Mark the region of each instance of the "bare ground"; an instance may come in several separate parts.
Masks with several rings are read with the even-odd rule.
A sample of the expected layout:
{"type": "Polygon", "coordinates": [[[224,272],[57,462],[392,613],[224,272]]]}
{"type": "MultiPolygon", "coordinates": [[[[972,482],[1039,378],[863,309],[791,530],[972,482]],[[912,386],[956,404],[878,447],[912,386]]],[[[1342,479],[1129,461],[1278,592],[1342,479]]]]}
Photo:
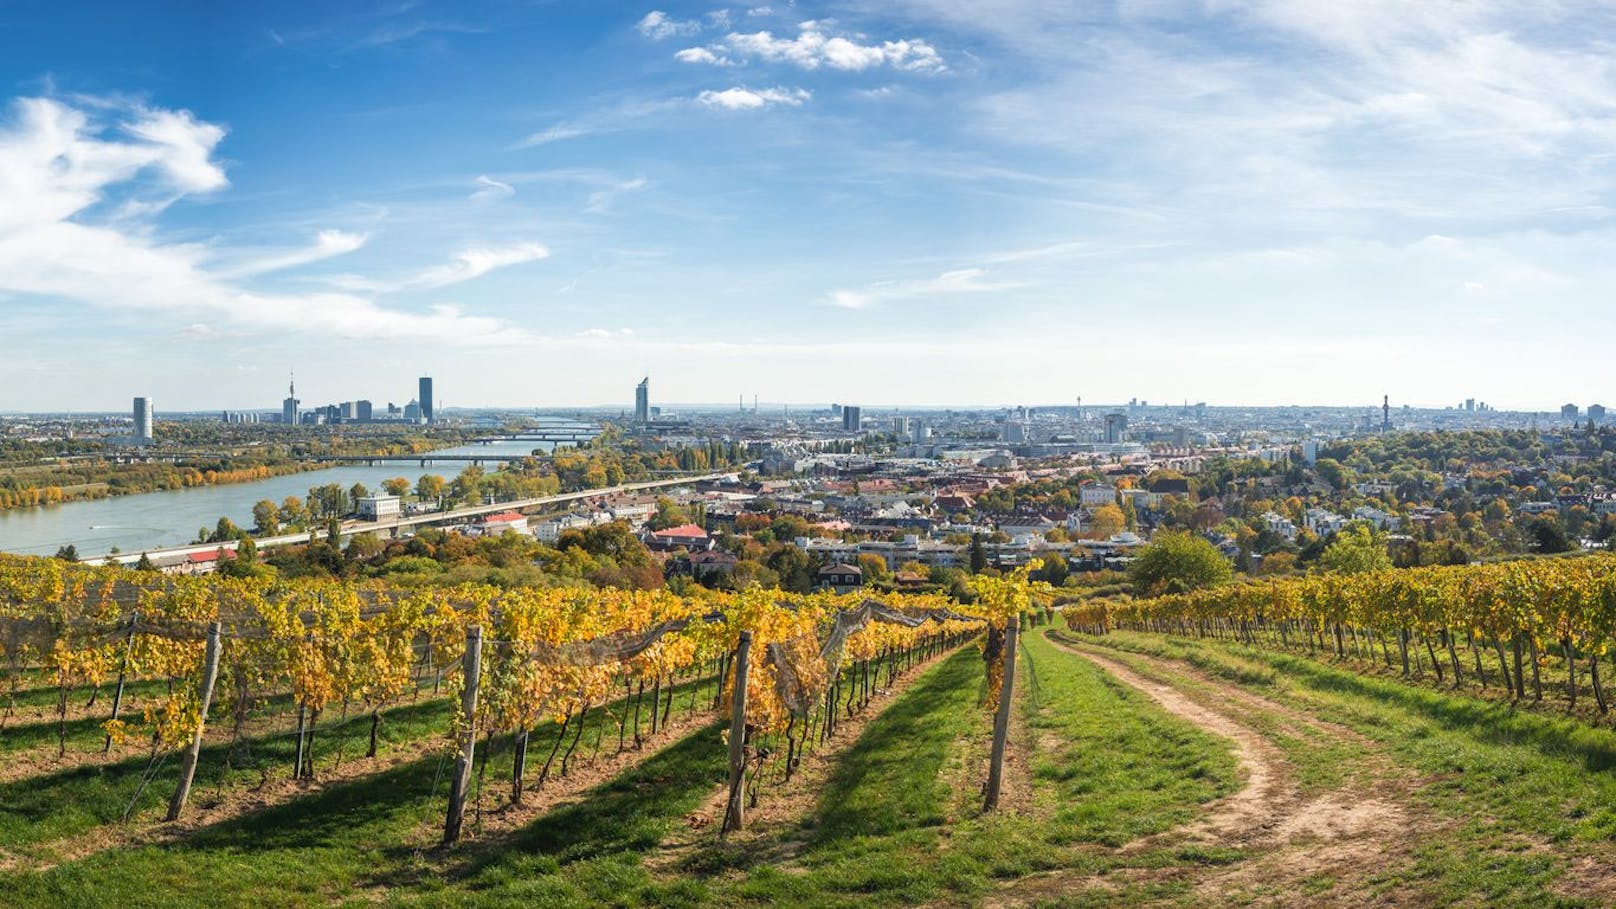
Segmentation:
{"type": "Polygon", "coordinates": [[[1232,743],[1244,782],[1240,790],[1208,804],[1202,817],[1192,823],[1123,847],[1127,853],[1189,845],[1237,850],[1247,857],[1229,866],[1178,867],[1162,872],[1128,873],[1105,880],[1058,872],[1017,881],[991,902],[998,905],[1022,905],[1092,888],[1107,888],[1136,879],[1168,879],[1190,886],[1195,905],[1319,906],[1396,905],[1396,893],[1378,893],[1368,882],[1377,872],[1406,860],[1418,837],[1431,834],[1432,821],[1407,812],[1408,797],[1421,783],[1414,775],[1398,767],[1380,747],[1347,728],[1331,724],[1175,662],[1131,654],[1126,662],[1097,648],[1056,641],[1056,646],[1094,663],[1125,684],[1149,696],[1166,711],[1232,743]],[[1297,769],[1272,739],[1276,729],[1297,734],[1325,732],[1351,740],[1367,753],[1339,790],[1309,795],[1299,783],[1297,769]],[[1252,721],[1253,714],[1266,718],[1261,727],[1252,721]]]}

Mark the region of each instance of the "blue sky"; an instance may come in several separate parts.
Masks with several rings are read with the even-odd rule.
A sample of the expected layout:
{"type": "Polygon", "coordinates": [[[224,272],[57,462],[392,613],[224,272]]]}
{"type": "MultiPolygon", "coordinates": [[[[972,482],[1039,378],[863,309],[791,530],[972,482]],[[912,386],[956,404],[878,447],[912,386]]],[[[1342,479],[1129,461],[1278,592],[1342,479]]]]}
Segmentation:
{"type": "Polygon", "coordinates": [[[152,394],[161,409],[273,407],[294,368],[304,401],[405,400],[425,370],[448,405],[625,404],[645,372],[658,400],[1027,404],[1130,399],[1224,403],[1449,404],[1470,396],[1527,409],[1616,399],[1609,353],[1616,283],[1616,5],[1531,2],[902,0],[752,5],[513,2],[55,4],[23,0],[0,8],[0,319],[9,341],[0,368],[0,410],[121,409],[132,394],[152,394]]]}

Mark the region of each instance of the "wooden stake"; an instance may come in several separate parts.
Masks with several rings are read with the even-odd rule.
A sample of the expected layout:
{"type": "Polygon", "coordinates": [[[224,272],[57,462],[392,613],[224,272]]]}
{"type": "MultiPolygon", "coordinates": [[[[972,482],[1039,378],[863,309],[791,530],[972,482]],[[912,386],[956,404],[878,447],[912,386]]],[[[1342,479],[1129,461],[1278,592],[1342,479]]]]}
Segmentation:
{"type": "Polygon", "coordinates": [[[183,758],[178,785],[171,799],[165,820],[171,822],[177,820],[186,802],[192,785],[202,743],[207,715],[211,704],[218,667],[220,651],[220,625],[216,620],[208,626],[203,673],[200,692],[200,717],[192,741],[183,758]]]}

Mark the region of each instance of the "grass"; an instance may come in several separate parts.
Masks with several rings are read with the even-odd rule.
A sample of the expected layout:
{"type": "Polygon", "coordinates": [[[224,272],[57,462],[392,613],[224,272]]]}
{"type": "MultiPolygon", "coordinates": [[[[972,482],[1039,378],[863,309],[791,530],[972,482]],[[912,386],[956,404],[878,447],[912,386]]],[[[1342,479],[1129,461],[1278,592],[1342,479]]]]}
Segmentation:
{"type": "Polygon", "coordinates": [[[1220,642],[1117,631],[1104,639],[1088,639],[1122,650],[1181,659],[1230,680],[1249,679],[1251,665],[1266,667],[1268,682],[1254,686],[1268,696],[1352,728],[1385,747],[1395,761],[1421,774],[1426,783],[1408,798],[1412,813],[1441,819],[1449,831],[1416,844],[1413,864],[1384,876],[1378,886],[1419,896],[1429,905],[1600,905],[1557,886],[1573,859],[1595,860],[1616,837],[1616,732],[1568,718],[1515,708],[1508,704],[1362,674],[1324,660],[1220,642]]]}

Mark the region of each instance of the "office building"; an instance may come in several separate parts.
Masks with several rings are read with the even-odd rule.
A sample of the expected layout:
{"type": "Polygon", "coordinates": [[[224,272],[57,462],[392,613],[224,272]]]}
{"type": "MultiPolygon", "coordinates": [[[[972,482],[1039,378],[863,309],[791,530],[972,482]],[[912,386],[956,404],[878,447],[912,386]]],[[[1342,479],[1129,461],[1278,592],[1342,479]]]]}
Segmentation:
{"type": "Polygon", "coordinates": [[[1127,414],[1120,412],[1113,412],[1105,415],[1104,422],[1104,441],[1109,444],[1116,444],[1122,442],[1127,429],[1128,421],[1127,414]]]}
{"type": "Polygon", "coordinates": [[[423,409],[418,401],[413,399],[403,408],[403,418],[406,422],[417,424],[424,422],[423,409]]]}
{"type": "Polygon", "coordinates": [[[913,422],[911,418],[904,416],[896,416],[892,418],[892,430],[895,436],[901,439],[909,437],[912,431],[911,427],[913,422]]]}
{"type": "Polygon", "coordinates": [[[1590,421],[1597,423],[1603,423],[1606,415],[1606,408],[1600,404],[1592,404],[1587,409],[1587,415],[1590,421]]]}
{"type": "Polygon", "coordinates": [[[1563,419],[1574,421],[1579,417],[1580,409],[1578,405],[1572,403],[1568,403],[1562,406],[1560,412],[1563,419]]]}
{"type": "Polygon", "coordinates": [[[368,423],[373,421],[374,415],[374,410],[372,402],[368,400],[355,401],[356,419],[362,423],[368,423]]]}
{"type": "Polygon", "coordinates": [[[152,400],[146,397],[134,397],[133,402],[133,414],[134,430],[132,436],[134,442],[141,444],[148,444],[154,441],[154,408],[152,400]]]}
{"type": "Polygon", "coordinates": [[[435,422],[435,416],[433,390],[433,381],[431,377],[420,377],[418,384],[418,399],[421,416],[421,422],[430,423],[435,422]]]}
{"type": "Polygon", "coordinates": [[[846,405],[842,406],[842,425],[844,431],[857,432],[862,431],[861,418],[861,408],[857,406],[846,405]]]}
{"type": "Polygon", "coordinates": [[[649,377],[647,376],[635,387],[635,401],[634,420],[636,424],[644,425],[651,422],[651,408],[649,402],[649,377]]]}

